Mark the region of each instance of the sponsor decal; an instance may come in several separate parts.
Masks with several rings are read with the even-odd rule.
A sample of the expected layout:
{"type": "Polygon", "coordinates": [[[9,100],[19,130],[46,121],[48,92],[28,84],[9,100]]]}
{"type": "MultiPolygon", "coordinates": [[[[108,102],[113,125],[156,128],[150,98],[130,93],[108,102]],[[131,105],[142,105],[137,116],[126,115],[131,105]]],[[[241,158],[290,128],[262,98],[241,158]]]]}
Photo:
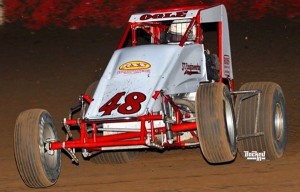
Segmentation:
{"type": "Polygon", "coordinates": [[[119,67],[119,71],[118,73],[126,74],[128,73],[132,74],[133,73],[140,73],[145,72],[149,73],[150,71],[151,65],[148,63],[144,61],[130,61],[125,63],[120,66],[119,67]]]}
{"type": "Polygon", "coordinates": [[[175,12],[163,13],[149,14],[145,14],[140,17],[140,20],[158,19],[165,18],[181,17],[186,17],[188,11],[178,11],[180,12],[175,12]]]}
{"type": "Polygon", "coordinates": [[[266,153],[265,151],[261,152],[254,151],[248,152],[250,151],[244,151],[245,156],[247,160],[252,160],[259,161],[266,160],[266,156],[265,158],[266,153]]]}
{"type": "Polygon", "coordinates": [[[185,62],[182,62],[182,71],[184,71],[184,75],[188,75],[201,74],[201,68],[199,64],[193,65],[194,64],[189,64],[185,62]]]}
{"type": "Polygon", "coordinates": [[[224,75],[228,77],[230,77],[231,66],[230,65],[230,59],[229,55],[224,55],[224,59],[223,62],[224,70],[223,68],[224,72],[224,75]]]}

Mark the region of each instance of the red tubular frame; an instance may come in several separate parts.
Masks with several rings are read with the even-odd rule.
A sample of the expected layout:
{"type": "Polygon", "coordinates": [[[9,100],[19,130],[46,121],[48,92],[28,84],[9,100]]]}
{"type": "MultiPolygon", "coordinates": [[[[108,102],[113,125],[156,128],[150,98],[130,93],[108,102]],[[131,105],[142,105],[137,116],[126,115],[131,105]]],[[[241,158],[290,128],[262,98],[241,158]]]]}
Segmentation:
{"type": "MultiPolygon", "coordinates": [[[[154,127],[154,120],[162,120],[162,115],[147,115],[138,117],[138,119],[141,123],[140,131],[134,132],[129,132],[119,133],[111,135],[99,136],[96,135],[97,131],[96,125],[102,122],[92,123],[92,135],[88,136],[86,129],[88,122],[83,121],[85,120],[80,120],[79,124],[81,128],[80,134],[80,138],[75,140],[70,140],[62,142],[51,142],[50,149],[53,150],[58,150],[64,148],[84,148],[92,150],[101,150],[101,147],[125,146],[142,145],[147,146],[146,141],[148,133],[150,133],[152,141],[156,140],[154,136],[166,132],[166,127],[154,127]],[[148,131],[146,128],[146,122],[150,121],[151,128],[148,131]]],[[[171,128],[173,132],[178,132],[191,131],[196,130],[196,123],[195,122],[191,123],[174,124],[171,128]]],[[[179,142],[172,144],[164,144],[165,147],[184,147],[186,143],[179,142]]],[[[78,120],[67,120],[65,125],[73,126],[78,124],[78,120]]],[[[110,122],[121,122],[116,120],[110,122]]],[[[177,115],[179,117],[181,116],[177,115]]]]}
{"type": "Polygon", "coordinates": [[[223,72],[223,38],[222,33],[223,35],[223,28],[221,20],[219,23],[218,21],[218,55],[220,63],[220,68],[219,72],[221,79],[220,77],[220,82],[223,82],[223,78],[222,74],[223,72]]]}
{"type": "MultiPolygon", "coordinates": [[[[91,151],[95,150],[99,151],[103,147],[127,146],[142,145],[147,146],[146,142],[148,134],[152,135],[151,136],[151,141],[154,142],[155,140],[155,135],[162,134],[166,133],[166,127],[154,127],[154,121],[159,121],[163,120],[163,115],[157,115],[152,114],[140,116],[135,119],[131,120],[107,120],[91,122],[92,121],[78,120],[70,119],[65,121],[65,125],[70,126],[80,126],[80,138],[75,140],[69,140],[62,142],[51,142],[50,149],[53,150],[59,150],[63,148],[83,148],[87,149],[91,151]],[[118,133],[110,135],[97,135],[97,124],[110,123],[119,123],[122,122],[141,122],[140,130],[135,132],[128,132],[118,133]],[[92,125],[92,134],[88,136],[87,129],[87,125],[92,125]],[[146,126],[146,122],[150,122],[150,129],[147,130],[146,126]]],[[[176,104],[172,100],[171,96],[164,96],[164,99],[171,105],[174,110],[176,118],[176,123],[170,128],[174,132],[180,132],[191,131],[196,130],[196,123],[181,123],[183,116],[180,110],[176,104]]],[[[184,147],[186,144],[180,141],[180,136],[178,136],[175,143],[171,144],[163,143],[164,147],[184,147]]],[[[84,95],[84,97],[87,102],[92,101],[88,95],[84,95]]],[[[158,97],[159,92],[155,92],[154,97],[158,97]]],[[[196,136],[191,133],[194,138],[196,136]]]]}

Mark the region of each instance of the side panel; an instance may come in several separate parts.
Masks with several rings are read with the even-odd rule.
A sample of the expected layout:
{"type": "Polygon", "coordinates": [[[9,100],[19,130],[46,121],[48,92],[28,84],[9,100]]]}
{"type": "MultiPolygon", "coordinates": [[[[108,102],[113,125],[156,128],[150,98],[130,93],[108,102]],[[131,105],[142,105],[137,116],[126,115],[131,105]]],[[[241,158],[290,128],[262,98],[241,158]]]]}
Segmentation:
{"type": "Polygon", "coordinates": [[[208,9],[202,10],[200,15],[201,21],[201,23],[219,22],[219,56],[222,67],[222,77],[224,78],[228,78],[233,79],[233,76],[232,61],[230,44],[229,31],[227,13],[225,8],[223,4],[218,6],[214,7],[208,9]]]}
{"type": "Polygon", "coordinates": [[[184,46],[182,51],[178,59],[174,68],[170,68],[170,72],[165,74],[168,74],[168,76],[164,90],[166,94],[174,94],[181,93],[196,92],[200,81],[207,81],[205,61],[204,49],[202,44],[195,44],[193,45],[188,45],[184,46]]]}

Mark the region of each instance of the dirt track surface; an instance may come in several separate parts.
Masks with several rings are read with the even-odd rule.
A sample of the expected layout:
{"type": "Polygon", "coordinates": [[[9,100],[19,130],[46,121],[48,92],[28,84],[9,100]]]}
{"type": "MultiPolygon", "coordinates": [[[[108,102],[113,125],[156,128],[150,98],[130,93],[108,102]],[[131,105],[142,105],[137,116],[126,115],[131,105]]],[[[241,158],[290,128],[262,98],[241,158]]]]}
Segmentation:
{"type": "MultiPolygon", "coordinates": [[[[233,62],[236,90],[244,83],[251,81],[274,81],[280,84],[286,96],[289,128],[287,149],[283,157],[275,161],[267,161],[259,162],[247,161],[238,156],[233,163],[215,166],[207,164],[200,153],[200,149],[173,150],[162,153],[150,152],[142,152],[134,162],[121,165],[96,165],[88,161],[80,160],[80,166],[73,165],[67,156],[63,154],[62,165],[62,171],[58,182],[52,187],[35,191],[149,191],[153,192],[218,191],[300,191],[300,111],[300,88],[299,84],[300,60],[300,22],[295,20],[291,21],[268,18],[256,22],[250,21],[230,23],[233,62]]],[[[0,27],[0,90],[2,103],[0,109],[1,128],[0,185],[0,191],[32,191],[34,190],[25,186],[19,175],[14,161],[13,146],[13,135],[15,120],[21,111],[31,108],[44,108],[48,110],[56,121],[57,127],[61,127],[60,122],[67,114],[70,107],[77,103],[78,96],[85,91],[86,87],[99,77],[117,44],[121,34],[120,30],[89,29],[73,31],[51,29],[35,32],[18,28],[17,26],[0,27]]],[[[59,137],[63,139],[62,130],[59,137]]]]}

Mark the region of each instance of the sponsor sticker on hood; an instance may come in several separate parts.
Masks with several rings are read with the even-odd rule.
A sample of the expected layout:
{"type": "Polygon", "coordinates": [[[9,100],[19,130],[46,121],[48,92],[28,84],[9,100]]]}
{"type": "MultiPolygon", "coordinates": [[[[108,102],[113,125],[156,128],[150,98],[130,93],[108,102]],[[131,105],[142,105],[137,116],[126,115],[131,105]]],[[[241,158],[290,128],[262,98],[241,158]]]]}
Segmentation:
{"type": "Polygon", "coordinates": [[[135,73],[150,72],[151,65],[147,62],[143,61],[129,61],[119,66],[119,72],[117,73],[135,73]]]}
{"type": "Polygon", "coordinates": [[[195,64],[189,64],[186,62],[182,62],[182,71],[184,71],[184,75],[188,75],[201,74],[201,68],[199,64],[193,65],[195,64]]]}

